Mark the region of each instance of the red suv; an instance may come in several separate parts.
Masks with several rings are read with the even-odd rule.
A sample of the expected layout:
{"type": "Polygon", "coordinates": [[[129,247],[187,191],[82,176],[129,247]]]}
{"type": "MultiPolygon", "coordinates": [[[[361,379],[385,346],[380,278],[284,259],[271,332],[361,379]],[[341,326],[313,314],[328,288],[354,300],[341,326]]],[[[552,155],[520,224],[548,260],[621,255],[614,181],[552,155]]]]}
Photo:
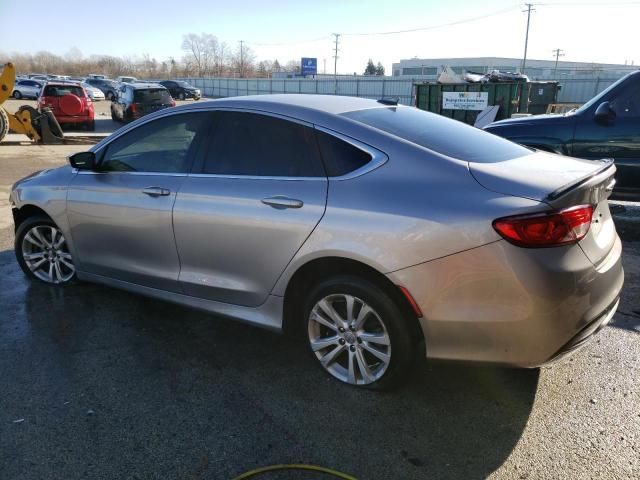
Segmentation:
{"type": "Polygon", "coordinates": [[[82,86],[76,83],[54,82],[48,82],[44,87],[38,101],[38,108],[50,107],[56,119],[62,126],[67,125],[80,126],[91,131],[95,130],[94,111],[93,103],[82,86]]]}

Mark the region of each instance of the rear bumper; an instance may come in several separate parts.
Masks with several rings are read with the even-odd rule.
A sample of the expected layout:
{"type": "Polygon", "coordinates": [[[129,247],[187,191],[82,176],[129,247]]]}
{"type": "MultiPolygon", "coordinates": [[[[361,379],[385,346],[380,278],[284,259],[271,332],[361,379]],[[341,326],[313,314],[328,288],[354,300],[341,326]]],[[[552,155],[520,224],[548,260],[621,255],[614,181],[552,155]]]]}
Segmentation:
{"type": "Polygon", "coordinates": [[[74,116],[66,116],[56,115],[56,120],[61,124],[76,124],[89,122],[95,119],[92,115],[74,116]]]}
{"type": "Polygon", "coordinates": [[[539,366],[573,351],[607,322],[615,312],[624,277],[621,259],[621,243],[618,237],[606,260],[596,268],[577,245],[548,249],[523,249],[502,241],[388,274],[392,282],[407,287],[425,315],[420,324],[425,337],[427,356],[431,358],[487,362],[526,367],[539,366]]]}

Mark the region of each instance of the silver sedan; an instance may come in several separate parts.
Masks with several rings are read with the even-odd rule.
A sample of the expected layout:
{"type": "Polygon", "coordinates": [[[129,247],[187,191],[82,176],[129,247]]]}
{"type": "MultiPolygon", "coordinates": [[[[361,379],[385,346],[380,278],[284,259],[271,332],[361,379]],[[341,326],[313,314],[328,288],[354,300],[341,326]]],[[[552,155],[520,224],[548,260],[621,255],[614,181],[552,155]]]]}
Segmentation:
{"type": "Polygon", "coordinates": [[[269,95],[223,99],[163,110],[134,121],[87,151],[70,156],[70,166],[38,172],[16,183],[10,194],[16,230],[15,253],[27,276],[58,288],[78,281],[93,282],[200,309],[267,328],[296,332],[325,372],[345,383],[372,388],[387,388],[404,378],[417,356],[531,367],[554,361],[585,344],[614,315],[623,281],[621,245],[606,201],[613,187],[615,167],[607,161],[585,161],[533,151],[461,123],[413,108],[358,98],[305,95],[269,95]]]}

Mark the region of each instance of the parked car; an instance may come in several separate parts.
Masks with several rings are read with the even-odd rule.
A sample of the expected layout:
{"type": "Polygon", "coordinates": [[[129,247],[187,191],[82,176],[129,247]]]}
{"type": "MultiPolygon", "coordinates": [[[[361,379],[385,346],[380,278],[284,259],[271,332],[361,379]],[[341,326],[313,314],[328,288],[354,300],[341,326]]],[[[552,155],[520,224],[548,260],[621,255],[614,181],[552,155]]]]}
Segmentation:
{"type": "Polygon", "coordinates": [[[109,79],[105,76],[107,75],[99,74],[89,74],[87,78],[94,79],[105,80],[109,79]]]}
{"type": "Polygon", "coordinates": [[[587,159],[596,160],[609,157],[614,159],[617,168],[616,181],[612,198],[619,199],[640,201],[640,71],[636,71],[622,78],[578,109],[563,115],[539,115],[523,118],[502,120],[486,126],[485,130],[524,145],[545,151],[587,159]]]}
{"type": "Polygon", "coordinates": [[[138,81],[136,77],[128,76],[120,76],[116,77],[115,81],[119,83],[134,83],[138,81]]]}
{"type": "Polygon", "coordinates": [[[87,93],[91,99],[91,100],[96,101],[105,100],[105,94],[99,89],[85,82],[80,83],[87,93]]]}
{"type": "Polygon", "coordinates": [[[162,109],[175,106],[175,102],[172,98],[167,89],[161,85],[152,83],[144,83],[126,84],[126,83],[121,86],[117,96],[112,99],[111,108],[111,116],[114,121],[129,122],[148,114],[162,109]]]}
{"type": "Polygon", "coordinates": [[[95,130],[94,111],[94,107],[93,103],[82,86],[76,83],[68,82],[49,82],[44,85],[41,95],[38,99],[38,108],[41,110],[46,107],[51,109],[56,119],[61,126],[79,126],[91,131],[95,130]]]}
{"type": "Polygon", "coordinates": [[[17,182],[9,195],[16,228],[16,256],[27,277],[53,285],[65,285],[78,280],[96,282],[224,315],[271,329],[290,329],[308,346],[310,354],[331,375],[346,383],[373,388],[388,388],[408,373],[417,353],[431,358],[476,361],[531,367],[555,360],[579,348],[609,321],[616,310],[623,279],[620,242],[606,201],[616,168],[609,162],[586,161],[534,151],[454,120],[413,108],[359,98],[319,95],[264,95],[203,102],[160,111],[122,128],[90,149],[70,157],[71,166],[50,169],[17,182]]]}
{"type": "Polygon", "coordinates": [[[158,82],[161,86],[162,85],[168,89],[172,97],[175,99],[183,100],[191,98],[198,101],[201,97],[201,91],[184,81],[179,81],[167,80],[158,82]]]}
{"type": "Polygon", "coordinates": [[[86,78],[85,82],[91,86],[97,88],[102,91],[105,96],[106,100],[111,100],[117,93],[119,86],[115,81],[107,79],[86,78]]]}
{"type": "Polygon", "coordinates": [[[44,82],[30,79],[22,79],[15,82],[13,91],[12,95],[15,99],[26,98],[38,98],[44,82]]]}

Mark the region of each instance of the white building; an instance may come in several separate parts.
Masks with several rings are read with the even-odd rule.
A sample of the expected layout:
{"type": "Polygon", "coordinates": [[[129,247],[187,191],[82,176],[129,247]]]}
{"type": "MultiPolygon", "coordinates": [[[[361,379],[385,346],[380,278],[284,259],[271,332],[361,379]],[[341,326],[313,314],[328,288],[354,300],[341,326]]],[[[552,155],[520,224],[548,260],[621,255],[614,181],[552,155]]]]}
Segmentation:
{"type": "MultiPolygon", "coordinates": [[[[504,71],[517,72],[521,70],[522,59],[514,58],[488,57],[471,58],[404,59],[397,63],[393,63],[392,77],[423,77],[427,80],[435,79],[444,66],[449,66],[457,73],[472,72],[485,73],[494,69],[504,71]]],[[[608,77],[620,77],[639,68],[639,66],[580,62],[559,61],[555,70],[555,60],[543,60],[527,59],[525,72],[532,80],[539,79],[554,79],[608,77]]]]}

